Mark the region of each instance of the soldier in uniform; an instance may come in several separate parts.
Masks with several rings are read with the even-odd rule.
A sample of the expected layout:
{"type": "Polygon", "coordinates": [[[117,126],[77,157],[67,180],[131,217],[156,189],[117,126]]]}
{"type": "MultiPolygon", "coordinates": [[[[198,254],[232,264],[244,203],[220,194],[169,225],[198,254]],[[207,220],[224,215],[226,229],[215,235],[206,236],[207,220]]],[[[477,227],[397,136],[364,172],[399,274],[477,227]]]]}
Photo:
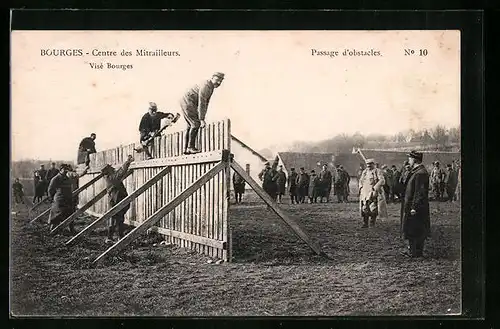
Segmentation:
{"type": "Polygon", "coordinates": [[[346,195],[345,197],[346,191],[346,186],[345,188],[346,182],[346,176],[343,170],[340,165],[338,165],[336,171],[334,186],[334,188],[336,192],[338,202],[341,203],[346,202],[346,195]]]}
{"type": "Polygon", "coordinates": [[[393,201],[397,200],[400,201],[401,199],[402,189],[402,185],[400,181],[401,175],[401,171],[397,169],[396,165],[392,165],[393,179],[392,178],[393,201]]]}
{"type": "Polygon", "coordinates": [[[433,169],[430,176],[430,180],[435,201],[440,201],[442,200],[444,179],[445,174],[441,168],[440,169],[440,165],[439,161],[435,161],[433,169]]]}
{"type": "Polygon", "coordinates": [[[447,167],[444,180],[446,191],[447,197],[446,201],[450,202],[454,201],[455,194],[457,183],[457,173],[453,168],[451,164],[448,164],[447,167]]]}
{"type": "Polygon", "coordinates": [[[347,203],[348,203],[348,198],[350,194],[350,190],[349,186],[350,182],[350,176],[348,172],[346,171],[342,165],[340,165],[340,168],[344,177],[344,202],[347,203]]]}
{"type": "Polygon", "coordinates": [[[140,122],[139,126],[140,138],[140,142],[143,146],[142,150],[146,153],[146,159],[152,159],[152,156],[149,150],[150,145],[145,145],[145,141],[156,134],[161,128],[161,120],[166,119],[173,120],[175,116],[173,113],[166,112],[160,112],[157,110],[157,106],[155,102],[150,102],[149,105],[148,112],[143,115],[140,122]]]}
{"type": "Polygon", "coordinates": [[[15,202],[15,203],[19,204],[20,203],[24,204],[25,203],[24,198],[24,188],[20,181],[17,177],[12,185],[12,189],[15,202]]]}
{"type": "Polygon", "coordinates": [[[321,188],[321,192],[319,196],[320,198],[320,202],[323,202],[323,198],[326,198],[326,201],[328,204],[332,187],[332,180],[333,182],[332,174],[328,169],[327,165],[325,163],[322,167],[322,170],[319,175],[320,184],[321,188]]]}
{"type": "Polygon", "coordinates": [[[220,86],[224,78],[224,73],[217,72],[213,74],[211,79],[205,80],[189,89],[184,95],[180,103],[181,109],[187,124],[187,129],[185,133],[185,137],[184,154],[192,154],[200,152],[195,146],[196,139],[199,129],[205,127],[205,118],[210,100],[214,90],[220,86]]]}
{"type": "Polygon", "coordinates": [[[296,169],[292,167],[290,170],[290,174],[288,178],[288,184],[289,192],[291,200],[291,204],[297,203],[298,204],[299,203],[299,199],[297,195],[298,191],[297,190],[297,176],[298,176],[295,170],[296,169]]]}
{"type": "Polygon", "coordinates": [[[35,204],[42,201],[45,189],[45,185],[43,181],[39,171],[37,169],[34,173],[34,189],[33,204],[35,204]]]}
{"type": "Polygon", "coordinates": [[[78,149],[77,164],[84,164],[89,167],[90,161],[90,154],[96,153],[95,143],[96,135],[95,133],[91,133],[90,137],[86,137],[82,139],[79,145],[78,149]]]}
{"type": "Polygon", "coordinates": [[[384,176],[385,184],[383,187],[384,192],[386,201],[389,202],[393,201],[393,199],[392,194],[393,196],[392,186],[393,174],[391,170],[389,169],[387,165],[382,165],[382,169],[384,176]]]}
{"type": "Polygon", "coordinates": [[[283,170],[283,166],[279,164],[278,170],[276,175],[277,193],[277,197],[278,203],[282,203],[282,197],[285,193],[286,189],[287,176],[283,170]]]}
{"type": "Polygon", "coordinates": [[[40,178],[41,187],[40,187],[42,190],[42,196],[44,195],[48,195],[48,186],[49,182],[46,180],[47,172],[44,165],[42,165],[44,164],[40,165],[40,169],[38,169],[38,171],[40,178]]]}
{"type": "Polygon", "coordinates": [[[305,172],[305,168],[301,167],[299,173],[297,177],[297,184],[299,200],[299,203],[303,203],[305,202],[305,198],[308,194],[309,182],[309,175],[305,172]]]}
{"type": "Polygon", "coordinates": [[[387,217],[387,212],[383,187],[385,183],[383,172],[379,168],[375,168],[375,163],[374,159],[367,159],[366,162],[367,167],[363,172],[360,178],[359,185],[360,204],[359,204],[361,216],[363,220],[363,224],[362,228],[367,228],[369,223],[372,227],[375,225],[377,217],[387,217]]]}
{"type": "MultiPolygon", "coordinates": [[[[82,174],[79,175],[75,172],[70,171],[70,166],[66,164],[61,164],[59,172],[51,181],[49,185],[49,197],[52,202],[49,218],[50,231],[52,230],[75,211],[75,198],[73,198],[74,182],[73,178],[77,178],[82,176],[86,173],[86,169],[82,174]]],[[[75,233],[73,222],[69,226],[71,234],[75,233]]]]}
{"type": "Polygon", "coordinates": [[[265,167],[259,174],[259,179],[263,182],[262,186],[265,192],[270,196],[273,201],[276,201],[277,195],[277,188],[276,179],[277,179],[276,175],[277,173],[276,168],[279,163],[276,159],[271,167],[269,162],[265,162],[265,167]]]}
{"type": "Polygon", "coordinates": [[[55,177],[59,172],[60,171],[56,168],[56,164],[55,163],[51,163],[51,168],[47,169],[46,180],[49,184],[53,177],[55,177]]]}
{"type": "Polygon", "coordinates": [[[234,172],[233,177],[233,187],[235,194],[236,203],[239,204],[242,200],[242,196],[245,192],[245,188],[246,184],[245,180],[236,172],[234,172]]]}
{"type": "Polygon", "coordinates": [[[428,197],[429,193],[429,175],[425,167],[422,163],[423,157],[423,153],[413,151],[408,154],[411,170],[407,176],[404,200],[401,205],[402,213],[402,227],[405,239],[408,240],[408,250],[405,254],[411,257],[423,257],[424,242],[430,233],[430,220],[429,201],[428,197]]]}
{"type": "Polygon", "coordinates": [[[318,193],[321,187],[320,184],[320,180],[318,176],[316,175],[315,170],[312,170],[310,175],[310,179],[309,183],[308,190],[309,203],[317,203],[318,193]]]}
{"type": "MultiPolygon", "coordinates": [[[[109,207],[112,208],[129,195],[122,181],[127,173],[130,165],[134,160],[132,156],[128,155],[127,161],[116,171],[112,166],[108,165],[104,166],[101,170],[104,176],[108,197],[109,207]]],[[[123,238],[125,229],[124,224],[124,217],[126,213],[130,208],[130,204],[128,204],[116,214],[108,220],[108,234],[105,243],[112,243],[115,230],[117,227],[119,239],[123,238]]]]}

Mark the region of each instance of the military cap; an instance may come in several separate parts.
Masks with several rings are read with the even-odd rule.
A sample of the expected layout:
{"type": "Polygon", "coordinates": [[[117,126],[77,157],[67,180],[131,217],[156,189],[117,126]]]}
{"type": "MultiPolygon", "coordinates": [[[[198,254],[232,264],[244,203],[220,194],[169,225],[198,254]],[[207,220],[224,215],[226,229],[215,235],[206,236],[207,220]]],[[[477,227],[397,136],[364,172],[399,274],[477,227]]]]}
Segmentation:
{"type": "Polygon", "coordinates": [[[305,168],[303,167],[301,167],[300,170],[305,170],[305,168]]]}
{"type": "Polygon", "coordinates": [[[212,74],[214,75],[212,76],[216,76],[222,79],[224,79],[225,75],[224,73],[220,72],[216,72],[212,74]]]}
{"type": "Polygon", "coordinates": [[[292,166],[291,171],[294,171],[296,169],[293,167],[292,166]]]}
{"type": "Polygon", "coordinates": [[[366,164],[368,164],[373,163],[371,164],[375,163],[375,160],[373,158],[366,159],[366,164]]]}
{"type": "Polygon", "coordinates": [[[151,109],[157,109],[157,104],[154,102],[149,102],[149,105],[151,109]]]}
{"type": "Polygon", "coordinates": [[[387,168],[387,165],[383,164],[385,165],[381,165],[383,166],[380,168],[385,169],[387,168]]]}
{"type": "Polygon", "coordinates": [[[315,170],[311,170],[311,173],[315,173],[315,170]]]}
{"type": "Polygon", "coordinates": [[[61,164],[60,166],[60,170],[65,169],[65,170],[69,170],[69,165],[67,164],[61,164]]]}
{"type": "Polygon", "coordinates": [[[416,159],[420,161],[424,160],[423,159],[423,153],[415,151],[411,151],[411,152],[407,154],[408,157],[416,159]]]}

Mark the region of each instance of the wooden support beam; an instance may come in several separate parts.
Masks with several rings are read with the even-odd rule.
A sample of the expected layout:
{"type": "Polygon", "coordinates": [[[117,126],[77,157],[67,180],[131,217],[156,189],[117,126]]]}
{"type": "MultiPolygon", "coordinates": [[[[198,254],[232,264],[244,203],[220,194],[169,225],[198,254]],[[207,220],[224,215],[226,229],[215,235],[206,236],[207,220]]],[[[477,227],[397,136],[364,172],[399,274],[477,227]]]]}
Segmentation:
{"type": "Polygon", "coordinates": [[[296,235],[306,243],[316,254],[321,255],[323,254],[319,245],[311,240],[309,237],[295,221],[281,210],[276,202],[274,202],[268,194],[260,187],[258,183],[253,180],[240,165],[233,161],[230,165],[252,188],[275,213],[294,231],[296,235]]]}
{"type": "Polygon", "coordinates": [[[49,214],[51,208],[50,207],[36,217],[29,222],[29,224],[32,224],[46,215],[49,214]]]}
{"type": "Polygon", "coordinates": [[[127,205],[129,204],[141,194],[157,182],[164,176],[171,171],[171,167],[167,166],[157,174],[117,204],[100,217],[86,227],[76,235],[66,242],[66,245],[70,245],[78,240],[85,234],[89,232],[94,229],[97,225],[106,220],[114,216],[127,205]]]}
{"type": "MultiPolygon", "coordinates": [[[[93,205],[96,203],[106,195],[107,191],[108,190],[104,189],[96,195],[84,205],[78,209],[73,213],[65,219],[48,234],[53,234],[63,229],[76,219],[86,211],[93,205]]],[[[125,179],[132,174],[133,170],[129,170],[124,177],[123,180],[125,179]]]]}
{"type": "MultiPolygon", "coordinates": [[[[185,155],[173,157],[158,158],[149,160],[137,161],[133,162],[128,169],[154,168],[157,167],[173,166],[177,166],[197,164],[212,163],[220,162],[222,157],[222,151],[213,151],[209,152],[205,152],[196,154],[185,155]]],[[[88,171],[88,173],[95,173],[100,172],[100,169],[95,168],[88,171]]],[[[118,165],[114,166],[117,167],[118,165]]]]}
{"type": "Polygon", "coordinates": [[[188,187],[182,192],[174,198],[167,204],[162,207],[138,226],[136,227],[97,258],[95,259],[93,263],[97,263],[113,252],[119,251],[133,241],[136,237],[145,232],[152,227],[161,219],[183,202],[197,190],[218,174],[225,166],[225,162],[220,162],[188,187]]]}
{"type": "Polygon", "coordinates": [[[96,176],[80,187],[73,191],[73,196],[75,196],[96,182],[103,177],[103,173],[100,173],[100,174],[96,176]]]}
{"type": "Polygon", "coordinates": [[[233,140],[239,144],[244,148],[248,150],[254,155],[261,159],[264,163],[265,162],[269,160],[267,159],[259,153],[257,152],[246,144],[244,143],[233,135],[231,135],[232,140],[233,140]]]}
{"type": "MultiPolygon", "coordinates": [[[[224,250],[227,249],[227,243],[223,241],[216,240],[196,235],[178,231],[160,227],[154,226],[149,229],[153,232],[157,232],[163,235],[178,238],[189,241],[204,245],[210,246],[215,248],[224,250]]],[[[134,226],[138,226],[142,223],[135,221],[126,221],[127,224],[134,226]]]]}
{"type": "Polygon", "coordinates": [[[49,198],[47,197],[46,197],[42,199],[43,200],[35,204],[29,209],[30,211],[30,212],[36,209],[43,204],[47,204],[47,202],[49,198]]]}

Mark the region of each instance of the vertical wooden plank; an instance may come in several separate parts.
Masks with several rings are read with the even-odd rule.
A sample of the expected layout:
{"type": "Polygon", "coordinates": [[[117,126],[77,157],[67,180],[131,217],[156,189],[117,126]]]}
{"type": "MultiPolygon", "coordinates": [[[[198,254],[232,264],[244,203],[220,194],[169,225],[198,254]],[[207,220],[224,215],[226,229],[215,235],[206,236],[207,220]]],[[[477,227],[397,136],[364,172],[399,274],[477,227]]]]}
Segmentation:
{"type": "MultiPolygon", "coordinates": [[[[230,227],[229,211],[230,207],[230,201],[231,173],[230,166],[229,163],[225,169],[225,182],[224,187],[225,200],[223,224],[223,241],[226,242],[226,250],[223,251],[223,257],[224,261],[231,261],[232,245],[232,240],[229,235],[231,234],[230,227]]],[[[231,144],[231,123],[229,119],[226,119],[225,122],[224,136],[225,142],[225,149],[232,153],[231,144]]]]}

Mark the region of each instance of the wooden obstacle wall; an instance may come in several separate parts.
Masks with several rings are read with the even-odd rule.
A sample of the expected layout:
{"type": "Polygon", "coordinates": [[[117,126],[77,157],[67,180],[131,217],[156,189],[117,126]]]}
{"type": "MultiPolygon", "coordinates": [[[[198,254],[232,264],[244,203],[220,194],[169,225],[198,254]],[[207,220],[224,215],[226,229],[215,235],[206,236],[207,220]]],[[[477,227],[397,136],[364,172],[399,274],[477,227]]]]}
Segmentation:
{"type": "MultiPolygon", "coordinates": [[[[156,138],[151,149],[154,159],[145,161],[144,153],[135,153],[136,144],[130,144],[99,152],[91,155],[91,168],[88,174],[80,178],[79,184],[81,186],[96,176],[105,164],[120,165],[126,160],[129,154],[134,156],[135,161],[131,166],[132,174],[125,179],[124,183],[129,194],[141,186],[165,167],[160,165],[163,159],[169,158],[174,161],[170,172],[132,202],[126,216],[126,223],[135,227],[173,199],[195,181],[221,161],[223,149],[230,151],[231,141],[230,120],[226,120],[209,124],[198,133],[197,147],[203,152],[197,155],[196,163],[187,163],[183,162],[184,131],[169,134],[156,138]],[[178,159],[181,164],[175,164],[178,159]]],[[[154,229],[165,236],[167,242],[175,244],[215,258],[229,260],[230,250],[228,220],[229,166],[204,185],[161,220],[154,229]]],[[[102,178],[79,195],[79,205],[82,206],[106,187],[102,178]]],[[[87,211],[91,215],[100,216],[109,210],[107,194],[87,211]]]]}

